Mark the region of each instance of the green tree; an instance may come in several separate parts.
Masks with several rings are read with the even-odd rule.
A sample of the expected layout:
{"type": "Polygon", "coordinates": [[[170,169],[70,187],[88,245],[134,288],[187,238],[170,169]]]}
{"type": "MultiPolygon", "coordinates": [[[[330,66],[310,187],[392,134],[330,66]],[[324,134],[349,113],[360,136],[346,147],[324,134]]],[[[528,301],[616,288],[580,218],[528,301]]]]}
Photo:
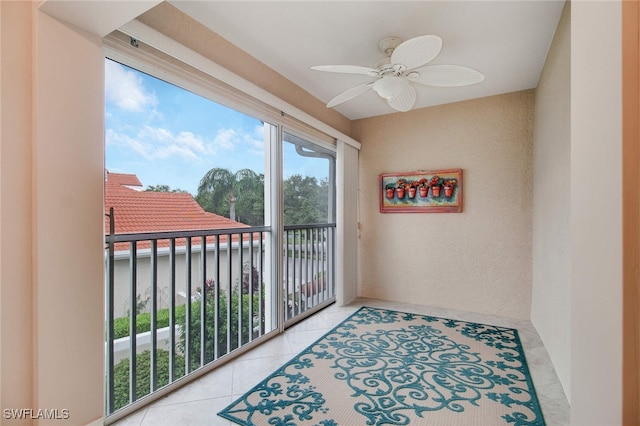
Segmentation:
{"type": "Polygon", "coordinates": [[[264,176],[249,169],[242,169],[234,173],[228,169],[222,168],[213,168],[204,175],[199,184],[196,200],[206,211],[218,214],[251,225],[258,226],[264,224],[264,176]]]}
{"type": "Polygon", "coordinates": [[[183,193],[188,193],[188,191],[177,188],[175,189],[170,188],[170,186],[166,185],[149,185],[145,190],[145,191],[152,192],[162,192],[183,193]]]}
{"type": "Polygon", "coordinates": [[[322,180],[319,184],[315,177],[295,174],[284,181],[284,221],[285,225],[320,223],[327,220],[328,204],[328,181],[322,180]]]}
{"type": "MultiPolygon", "coordinates": [[[[248,169],[242,169],[234,173],[226,168],[213,168],[206,173],[201,180],[195,200],[207,211],[218,214],[250,225],[257,226],[264,224],[264,176],[248,169]]],[[[329,181],[323,178],[319,183],[316,177],[295,174],[284,180],[284,219],[286,225],[320,223],[328,221],[329,191],[329,181]]]]}

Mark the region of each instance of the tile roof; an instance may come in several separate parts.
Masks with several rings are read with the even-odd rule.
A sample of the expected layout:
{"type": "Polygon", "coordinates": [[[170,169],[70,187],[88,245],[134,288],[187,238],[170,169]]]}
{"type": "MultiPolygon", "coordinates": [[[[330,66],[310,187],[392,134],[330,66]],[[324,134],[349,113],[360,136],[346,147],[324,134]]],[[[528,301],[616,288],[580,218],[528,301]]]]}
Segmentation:
{"type": "MultiPolygon", "coordinates": [[[[114,207],[115,229],[115,234],[141,233],[154,232],[242,228],[250,226],[213,213],[205,212],[202,208],[189,193],[140,191],[131,189],[123,185],[132,185],[132,181],[140,183],[136,175],[108,173],[105,185],[105,232],[110,233],[108,215],[110,207],[114,207]]],[[[195,237],[193,243],[197,243],[195,237]]],[[[142,248],[139,242],[138,247],[142,248]]]]}
{"type": "Polygon", "coordinates": [[[106,171],[107,175],[107,181],[111,183],[126,186],[134,186],[142,188],[142,184],[138,178],[135,174],[131,174],[111,173],[108,171],[106,171]]]}

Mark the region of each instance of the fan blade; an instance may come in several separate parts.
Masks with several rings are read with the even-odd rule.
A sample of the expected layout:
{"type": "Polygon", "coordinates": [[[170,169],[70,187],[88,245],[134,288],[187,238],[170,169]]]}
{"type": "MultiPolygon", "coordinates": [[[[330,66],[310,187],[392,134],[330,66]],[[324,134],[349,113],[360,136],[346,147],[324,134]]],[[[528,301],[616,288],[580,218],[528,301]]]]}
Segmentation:
{"type": "Polygon", "coordinates": [[[442,41],[439,37],[432,35],[426,35],[407,40],[398,46],[391,55],[391,64],[401,64],[405,66],[407,71],[423,65],[434,59],[440,52],[442,45],[442,41]]]}
{"type": "Polygon", "coordinates": [[[311,69],[313,70],[329,72],[341,73],[354,74],[361,74],[374,76],[378,76],[378,72],[376,69],[368,67],[351,65],[326,65],[322,66],[312,66],[311,69]]]}
{"type": "Polygon", "coordinates": [[[411,82],[438,87],[458,87],[478,83],[484,80],[484,75],[473,69],[466,67],[454,65],[434,65],[414,70],[407,75],[411,82]]]}
{"type": "Polygon", "coordinates": [[[366,92],[370,88],[373,83],[366,83],[349,89],[341,93],[329,101],[326,107],[330,108],[347,101],[360,95],[366,92]]]}
{"type": "Polygon", "coordinates": [[[416,98],[416,91],[411,85],[407,85],[404,91],[399,95],[393,98],[387,100],[388,105],[392,108],[398,111],[403,112],[409,111],[414,105],[416,98]]]}

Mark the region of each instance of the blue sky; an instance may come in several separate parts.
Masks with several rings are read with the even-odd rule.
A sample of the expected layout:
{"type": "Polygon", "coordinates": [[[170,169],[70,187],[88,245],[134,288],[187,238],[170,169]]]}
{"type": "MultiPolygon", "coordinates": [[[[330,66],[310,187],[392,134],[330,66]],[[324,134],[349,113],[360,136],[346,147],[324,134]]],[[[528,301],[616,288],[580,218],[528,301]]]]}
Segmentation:
{"type": "MultiPolygon", "coordinates": [[[[145,188],[150,185],[168,185],[173,189],[184,189],[195,195],[199,181],[208,170],[215,167],[223,167],[235,172],[243,168],[249,168],[259,173],[264,173],[264,148],[262,123],[258,120],[225,107],[192,93],[109,60],[105,61],[106,126],[105,130],[106,168],[111,172],[136,174],[145,188]]],[[[326,176],[326,161],[301,158],[291,154],[290,144],[285,144],[285,178],[293,173],[314,175],[321,178],[326,176]]]]}

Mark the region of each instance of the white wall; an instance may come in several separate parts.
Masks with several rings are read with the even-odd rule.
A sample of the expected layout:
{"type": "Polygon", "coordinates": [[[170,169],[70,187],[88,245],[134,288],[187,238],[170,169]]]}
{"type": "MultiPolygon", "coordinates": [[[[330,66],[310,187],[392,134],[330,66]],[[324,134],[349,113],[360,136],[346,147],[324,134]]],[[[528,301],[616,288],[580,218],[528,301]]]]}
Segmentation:
{"type": "MultiPolygon", "coordinates": [[[[37,116],[38,123],[32,163],[24,159],[25,150],[14,151],[10,157],[19,162],[21,172],[34,170],[34,204],[14,225],[6,223],[7,214],[21,211],[24,199],[7,189],[5,162],[14,145],[5,139],[8,126],[22,136],[30,132],[7,118],[7,108],[24,95],[6,90],[6,76],[15,69],[3,61],[1,71],[2,84],[1,208],[0,231],[4,242],[10,227],[33,229],[35,259],[22,252],[16,260],[7,256],[7,247],[2,245],[1,324],[15,321],[3,297],[15,291],[28,298],[30,277],[22,275],[15,282],[6,279],[33,265],[33,288],[37,290],[34,301],[17,300],[16,309],[21,306],[35,319],[34,382],[25,384],[6,372],[10,348],[19,339],[2,328],[0,357],[3,404],[6,390],[35,395],[34,405],[41,408],[66,407],[80,424],[102,414],[102,364],[102,345],[79,340],[87,335],[101,336],[101,281],[102,263],[101,207],[98,171],[102,147],[86,143],[100,129],[98,99],[88,97],[102,91],[102,82],[90,75],[102,69],[101,49],[93,36],[70,29],[48,19],[39,19],[36,26],[37,50],[33,51],[30,38],[12,37],[12,43],[5,44],[8,22],[25,30],[32,26],[27,16],[7,15],[6,2],[2,2],[2,55],[22,49],[36,60],[37,116]],[[73,292],[72,303],[59,298],[63,292],[73,292]],[[86,316],[88,323],[75,321],[86,316]],[[9,203],[20,203],[7,210],[9,203]]],[[[522,126],[508,130],[497,116],[520,123],[529,113],[531,99],[511,100],[501,107],[480,99],[454,113],[446,109],[389,116],[378,125],[360,131],[373,141],[362,164],[372,166],[360,174],[362,223],[373,240],[361,241],[363,270],[372,265],[376,272],[360,278],[361,293],[401,296],[417,303],[435,304],[442,297],[461,308],[526,317],[531,271],[521,267],[519,277],[508,263],[521,260],[508,251],[514,249],[531,264],[530,244],[522,235],[511,241],[504,235],[532,225],[515,218],[514,209],[531,210],[526,190],[532,183],[517,179],[508,187],[517,194],[504,199],[494,189],[487,201],[482,198],[480,185],[491,172],[461,160],[481,142],[511,175],[522,163],[508,161],[509,155],[530,153],[530,146],[514,144],[506,154],[495,148],[505,142],[483,137],[483,122],[497,123],[504,140],[526,139],[522,126]],[[465,212],[461,215],[377,215],[377,194],[371,198],[371,185],[377,186],[377,172],[442,167],[465,167],[465,187],[470,198],[465,198],[465,212]],[[467,282],[452,282],[442,264],[436,274],[419,273],[407,260],[413,255],[432,267],[435,261],[429,257],[429,243],[442,242],[463,260],[478,252],[482,265],[458,261],[454,264],[471,276],[481,265],[499,272],[491,277],[482,274],[467,282]],[[482,246],[477,239],[463,238],[466,216],[479,213],[493,244],[482,246]],[[499,232],[490,212],[502,207],[508,232],[499,232]],[[426,226],[425,238],[404,245],[419,223],[426,226]],[[412,284],[397,283],[398,272],[409,270],[408,276],[421,278],[412,284]],[[431,149],[422,155],[415,155],[411,145],[425,145],[431,149]],[[450,222],[460,226],[453,239],[447,238],[450,222]],[[466,294],[478,295],[477,289],[487,289],[475,302],[466,294]],[[411,119],[411,132],[406,131],[405,117],[411,119]],[[379,246],[381,254],[366,247],[379,246]]],[[[573,1],[571,23],[571,347],[571,375],[572,423],[578,425],[621,424],[621,225],[620,2],[573,1]],[[608,193],[606,202],[598,202],[598,193],[608,193]]],[[[32,76],[23,74],[14,84],[23,84],[32,76]]],[[[30,191],[24,181],[15,187],[30,191]]],[[[18,328],[30,330],[24,323],[18,328]]]]}
{"type": "MultiPolygon", "coordinates": [[[[129,251],[124,250],[115,253],[114,272],[114,314],[115,318],[127,316],[130,309],[130,262],[129,251]]],[[[171,266],[168,248],[159,248],[157,259],[157,284],[160,297],[159,308],[167,308],[170,299],[171,273],[171,266]]],[[[217,277],[216,264],[220,265],[220,284],[222,289],[227,289],[229,276],[227,249],[226,244],[221,244],[219,260],[216,259],[215,247],[208,246],[207,251],[206,273],[205,280],[211,279],[215,281],[217,277]]],[[[149,249],[138,250],[136,270],[136,283],[137,293],[144,301],[151,295],[151,265],[149,253],[149,249]]],[[[176,304],[183,304],[186,299],[186,255],[184,246],[177,246],[176,250],[175,263],[175,276],[176,304]]],[[[199,242],[196,247],[192,247],[191,268],[191,295],[195,294],[202,286],[203,278],[199,242]]],[[[252,254],[247,245],[243,250],[243,265],[240,264],[237,245],[233,245],[232,253],[231,286],[235,286],[241,282],[242,268],[248,265],[252,254]]],[[[253,266],[259,268],[259,248],[253,248],[253,266]]],[[[151,306],[150,301],[143,312],[148,312],[151,306]]]]}
{"type": "MultiPolygon", "coordinates": [[[[33,378],[32,370],[33,360],[32,324],[31,223],[31,81],[30,77],[32,64],[30,47],[32,34],[31,15],[33,11],[32,5],[27,2],[5,2],[0,2],[0,132],[0,408],[21,407],[30,407],[32,403],[31,383],[33,378]]],[[[13,421],[16,426],[20,425],[20,421],[13,421]]]]}
{"type": "Polygon", "coordinates": [[[101,39],[65,25],[38,11],[35,16],[34,63],[35,67],[34,78],[33,200],[34,301],[36,344],[34,406],[40,408],[68,408],[75,422],[83,424],[101,417],[103,410],[103,357],[104,322],[97,313],[104,312],[103,225],[103,171],[104,69],[101,39]]]}
{"type": "MultiPolygon", "coordinates": [[[[101,419],[104,411],[103,231],[103,151],[104,87],[101,37],[63,24],[37,9],[46,2],[0,2],[0,33],[2,61],[0,65],[0,162],[0,408],[69,410],[69,424],[87,424],[101,419]]],[[[50,2],[78,17],[73,5],[92,8],[94,23],[118,26],[137,15],[127,15],[128,5],[118,7],[117,24],[112,21],[113,2],[96,2],[91,3],[50,2]],[[100,6],[105,13],[94,13],[100,6]]],[[[13,425],[33,424],[30,419],[9,421],[13,425]]],[[[57,424],[60,420],[38,420],[38,425],[57,424]]],[[[134,9],[138,13],[153,4],[148,2],[134,9]]]]}
{"type": "Polygon", "coordinates": [[[532,224],[532,148],[533,91],[520,92],[354,121],[354,136],[361,141],[359,186],[360,190],[359,295],[363,296],[526,319],[530,318],[532,258],[531,246],[532,224]],[[379,209],[379,173],[442,169],[463,168],[463,213],[380,214],[379,209]]]}
{"type": "Polygon", "coordinates": [[[566,394],[570,399],[570,371],[571,257],[570,244],[571,240],[570,215],[571,122],[570,63],[570,3],[567,2],[561,18],[536,91],[534,127],[534,190],[533,213],[533,281],[531,318],[547,349],[566,394]]]}
{"type": "Polygon", "coordinates": [[[597,1],[572,1],[571,10],[571,272],[571,421],[573,425],[621,425],[622,357],[622,221],[621,166],[622,160],[621,101],[621,3],[616,1],[597,1]]]}

